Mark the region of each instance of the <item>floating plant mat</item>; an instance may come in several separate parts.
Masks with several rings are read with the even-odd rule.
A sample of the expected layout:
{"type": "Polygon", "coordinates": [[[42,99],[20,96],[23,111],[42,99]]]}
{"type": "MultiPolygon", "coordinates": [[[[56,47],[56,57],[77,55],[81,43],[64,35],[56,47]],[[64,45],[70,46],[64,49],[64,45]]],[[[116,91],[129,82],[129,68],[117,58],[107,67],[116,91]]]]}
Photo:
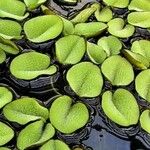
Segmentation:
{"type": "Polygon", "coordinates": [[[5,0],[0,3],[0,112],[0,150],[23,150],[27,149],[36,150],[136,150],[145,150],[150,149],[150,45],[150,0],[80,0],[24,0],[20,1],[16,0],[5,0]]]}

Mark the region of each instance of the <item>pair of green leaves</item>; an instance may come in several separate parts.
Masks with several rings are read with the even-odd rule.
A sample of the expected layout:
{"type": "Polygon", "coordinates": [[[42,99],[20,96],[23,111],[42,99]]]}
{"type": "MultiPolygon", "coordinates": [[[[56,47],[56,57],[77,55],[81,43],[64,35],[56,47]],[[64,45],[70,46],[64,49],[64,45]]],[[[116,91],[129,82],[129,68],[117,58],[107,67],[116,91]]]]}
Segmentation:
{"type": "Polygon", "coordinates": [[[30,80],[35,78],[39,76],[40,75],[44,75],[42,74],[49,75],[54,74],[57,70],[56,66],[52,65],[50,65],[51,61],[49,56],[47,55],[32,51],[30,52],[29,52],[21,54],[13,59],[10,65],[10,70],[12,74],[13,75],[17,78],[21,79],[30,80]]]}
{"type": "Polygon", "coordinates": [[[44,42],[55,38],[62,32],[63,28],[63,22],[59,16],[53,15],[46,15],[44,16],[39,16],[32,19],[31,19],[24,24],[24,30],[26,35],[29,40],[33,42],[38,43],[44,42]]]}
{"type": "Polygon", "coordinates": [[[78,129],[84,126],[87,122],[89,118],[89,113],[87,108],[83,103],[79,102],[78,102],[74,104],[73,103],[72,99],[68,96],[62,96],[58,98],[52,103],[52,105],[50,109],[50,120],[52,124],[55,128],[63,133],[68,134],[72,133],[78,129]]]}
{"type": "Polygon", "coordinates": [[[26,13],[25,15],[26,8],[25,4],[23,2],[16,0],[1,0],[0,3],[0,17],[5,18],[5,17],[12,18],[18,20],[22,20],[26,18],[27,16],[28,18],[29,13],[26,13]]]}
{"type": "Polygon", "coordinates": [[[0,19],[0,36],[1,36],[6,39],[21,39],[21,34],[22,28],[20,24],[14,21],[10,20],[6,20],[0,19]]]}
{"type": "Polygon", "coordinates": [[[22,98],[15,100],[8,104],[4,107],[3,112],[4,115],[9,121],[16,122],[22,125],[26,124],[32,121],[41,120],[46,121],[48,119],[48,115],[49,113],[47,109],[39,104],[34,98],[33,98],[26,97],[22,98]]]}
{"type": "Polygon", "coordinates": [[[127,24],[126,26],[124,20],[121,18],[116,18],[114,19],[109,22],[108,23],[108,32],[113,35],[121,38],[127,38],[133,35],[135,31],[135,30],[134,26],[127,24]]]}
{"type": "Polygon", "coordinates": [[[0,55],[1,53],[0,58],[0,63],[3,63],[6,59],[6,53],[11,54],[13,54],[14,55],[19,53],[19,49],[14,42],[11,41],[3,38],[1,36],[0,39],[0,55]]]}
{"type": "Polygon", "coordinates": [[[28,148],[32,146],[33,148],[33,146],[37,146],[41,145],[46,142],[53,137],[55,133],[55,129],[53,127],[50,123],[47,123],[45,126],[44,123],[42,120],[38,120],[38,121],[32,123],[26,126],[19,134],[17,140],[17,147],[21,150],[27,149],[28,148]]]}
{"type": "Polygon", "coordinates": [[[41,150],[70,150],[70,149],[63,141],[57,140],[51,140],[49,141],[43,145],[40,149],[41,150]]]}
{"type": "Polygon", "coordinates": [[[111,91],[107,91],[103,94],[102,99],[102,106],[103,110],[108,117],[113,121],[118,124],[122,126],[128,126],[132,125],[137,124],[139,116],[139,108],[135,98],[134,97],[130,92],[124,89],[119,89],[112,93],[111,91]]]}
{"type": "Polygon", "coordinates": [[[134,79],[134,73],[132,65],[124,58],[118,55],[113,55],[115,56],[112,56],[107,59],[103,62],[102,67],[101,65],[102,72],[106,78],[110,81],[112,85],[118,86],[122,86],[129,85],[134,79]]]}
{"type": "Polygon", "coordinates": [[[102,89],[103,84],[103,80],[100,69],[95,65],[89,62],[82,62],[78,64],[77,64],[70,68],[68,72],[67,73],[66,77],[69,84],[72,89],[78,96],[83,97],[95,97],[99,95],[102,89]]]}
{"type": "Polygon", "coordinates": [[[129,10],[134,10],[139,12],[133,12],[128,15],[128,19],[127,17],[129,23],[135,26],[136,26],[144,28],[150,28],[150,4],[149,0],[132,0],[129,6],[128,5],[129,10]]]}
{"type": "Polygon", "coordinates": [[[147,69],[149,67],[150,63],[150,55],[149,51],[150,41],[146,40],[141,40],[133,42],[133,43],[131,47],[131,51],[127,50],[124,50],[123,52],[126,57],[133,65],[139,69],[147,69]]]}
{"type": "Polygon", "coordinates": [[[14,132],[9,126],[2,122],[0,122],[0,146],[2,146],[9,142],[14,136],[14,132]]]}

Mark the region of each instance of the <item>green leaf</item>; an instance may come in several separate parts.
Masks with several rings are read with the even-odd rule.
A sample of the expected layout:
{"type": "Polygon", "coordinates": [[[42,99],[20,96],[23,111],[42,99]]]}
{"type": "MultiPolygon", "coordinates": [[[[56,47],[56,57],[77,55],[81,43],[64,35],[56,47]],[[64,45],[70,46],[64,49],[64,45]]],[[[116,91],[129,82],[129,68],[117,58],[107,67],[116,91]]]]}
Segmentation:
{"type": "Polygon", "coordinates": [[[22,20],[26,18],[27,16],[28,18],[29,13],[26,13],[25,15],[26,8],[24,3],[20,1],[16,0],[1,0],[0,3],[0,17],[5,18],[5,17],[10,18],[12,18],[18,20],[22,20]]]}
{"type": "Polygon", "coordinates": [[[122,49],[122,45],[121,41],[117,38],[113,36],[109,36],[107,37],[103,36],[102,38],[98,40],[98,45],[102,47],[103,49],[107,54],[107,56],[119,54],[121,49],[122,49]]]}
{"type": "Polygon", "coordinates": [[[4,51],[0,48],[0,64],[2,64],[6,59],[6,55],[4,51]]]}
{"type": "Polygon", "coordinates": [[[90,16],[96,11],[96,8],[94,7],[88,7],[90,8],[86,8],[79,12],[71,21],[73,24],[83,23],[87,21],[90,16]]]}
{"type": "Polygon", "coordinates": [[[120,56],[116,55],[114,56],[112,56],[107,59],[103,62],[102,67],[101,65],[102,72],[106,78],[110,81],[112,85],[118,86],[122,86],[129,85],[134,79],[134,74],[132,66],[126,59],[120,56]]]}
{"type": "Polygon", "coordinates": [[[11,149],[4,147],[0,147],[0,150],[11,150],[11,149]]]}
{"type": "Polygon", "coordinates": [[[128,50],[124,50],[123,53],[129,62],[139,69],[147,69],[149,66],[150,65],[148,59],[140,54],[132,52],[133,51],[128,50]]]}
{"type": "Polygon", "coordinates": [[[107,117],[108,117],[114,122],[122,126],[128,126],[132,125],[137,124],[139,116],[139,108],[135,98],[134,97],[130,92],[124,89],[119,89],[112,93],[111,91],[107,91],[103,94],[102,99],[102,106],[103,110],[105,113],[107,117]]]}
{"type": "Polygon", "coordinates": [[[113,15],[111,9],[108,7],[104,7],[102,10],[98,9],[95,11],[95,16],[97,20],[97,21],[104,22],[108,22],[112,19],[113,15]]]}
{"type": "Polygon", "coordinates": [[[53,9],[52,11],[52,9],[45,6],[46,5],[41,5],[41,7],[40,7],[42,11],[45,15],[56,15],[56,13],[55,13],[53,9]]]}
{"type": "Polygon", "coordinates": [[[106,53],[100,46],[93,43],[87,42],[87,52],[88,56],[93,63],[97,64],[101,64],[106,58],[106,53]]]}
{"type": "Polygon", "coordinates": [[[120,18],[116,18],[114,19],[109,22],[108,23],[108,32],[113,35],[121,38],[127,38],[133,35],[135,31],[135,30],[134,26],[127,24],[126,26],[124,20],[120,18]]]}
{"type": "Polygon", "coordinates": [[[67,146],[69,145],[66,145],[63,141],[57,140],[51,140],[49,141],[43,145],[40,149],[41,150],[69,150],[71,149],[67,146]]]}
{"type": "Polygon", "coordinates": [[[20,50],[19,49],[15,43],[7,39],[5,39],[1,37],[0,38],[0,49],[1,49],[7,53],[14,54],[14,55],[19,53],[20,50]]]}
{"type": "Polygon", "coordinates": [[[150,85],[150,69],[143,71],[140,73],[138,75],[135,80],[135,87],[137,92],[141,97],[150,102],[150,89],[149,91],[150,85]]]}
{"type": "Polygon", "coordinates": [[[24,2],[30,11],[31,10],[32,10],[36,8],[45,2],[47,1],[45,0],[24,0],[24,2]]]}
{"type": "Polygon", "coordinates": [[[10,20],[6,20],[0,19],[0,36],[1,36],[6,39],[21,39],[21,34],[20,36],[22,29],[22,28],[20,24],[14,21],[10,20]]]}
{"type": "Polygon", "coordinates": [[[149,127],[150,121],[150,110],[146,110],[144,111],[143,111],[140,117],[140,122],[142,130],[143,129],[150,134],[150,125],[149,127]]]}
{"type": "Polygon", "coordinates": [[[43,143],[47,141],[54,136],[55,132],[55,130],[51,124],[49,123],[45,125],[47,126],[44,126],[44,122],[41,120],[35,122],[30,124],[23,129],[19,134],[18,138],[17,139],[17,147],[21,150],[22,150],[26,149],[30,147],[42,145],[43,143]]]}
{"type": "Polygon", "coordinates": [[[55,38],[62,32],[63,28],[63,23],[60,17],[59,17],[55,15],[47,15],[43,16],[39,16],[31,19],[24,24],[24,30],[26,35],[28,39],[29,40],[33,42],[38,43],[44,42],[55,38]]]}
{"type": "Polygon", "coordinates": [[[148,59],[150,63],[150,50],[149,49],[150,45],[150,41],[146,40],[138,40],[140,41],[136,41],[132,43],[131,51],[132,51],[136,53],[140,54],[148,59]]]}
{"type": "Polygon", "coordinates": [[[120,1],[116,0],[103,0],[104,2],[105,4],[106,2],[106,5],[114,7],[123,8],[127,7],[129,3],[129,0],[118,0],[120,1]]]}
{"type": "Polygon", "coordinates": [[[16,99],[18,100],[13,101],[5,106],[3,110],[3,113],[4,115],[9,121],[16,122],[23,125],[28,123],[29,122],[41,119],[44,121],[48,119],[48,110],[44,107],[39,104],[36,100],[36,99],[28,97],[23,97],[25,98],[16,99]]]}
{"type": "Polygon", "coordinates": [[[59,62],[63,64],[75,64],[79,62],[82,58],[84,55],[86,47],[86,44],[84,38],[83,38],[79,36],[73,35],[69,35],[59,39],[56,43],[56,56],[59,62]]]}
{"type": "Polygon", "coordinates": [[[10,71],[15,77],[19,79],[30,80],[35,78],[41,75],[49,75],[54,74],[57,70],[57,68],[53,65],[50,66],[50,57],[44,54],[32,51],[33,52],[29,52],[21,54],[13,59],[10,65],[10,71]]]}
{"type": "Polygon", "coordinates": [[[0,109],[8,103],[12,101],[13,96],[10,90],[9,90],[5,87],[0,87],[0,109]]]}
{"type": "Polygon", "coordinates": [[[72,89],[78,96],[83,97],[94,97],[98,96],[101,92],[101,91],[103,84],[103,80],[100,69],[95,65],[89,62],[82,62],[78,64],[71,67],[67,73],[67,75],[66,77],[69,84],[72,89]]]}
{"type": "Polygon", "coordinates": [[[72,133],[77,130],[83,127],[88,121],[89,117],[89,113],[87,108],[83,103],[79,102],[78,102],[74,104],[73,103],[72,99],[68,96],[62,96],[58,98],[52,103],[52,105],[50,109],[50,120],[53,126],[58,130],[63,133],[68,134],[72,133]]]}
{"type": "Polygon", "coordinates": [[[74,34],[74,26],[72,22],[62,17],[60,18],[62,19],[64,26],[63,31],[63,35],[67,35],[74,34]]]}
{"type": "Polygon", "coordinates": [[[150,12],[133,12],[129,14],[127,20],[128,18],[128,22],[133,25],[136,26],[144,28],[150,28],[150,19],[149,15],[150,17],[150,12]]]}
{"type": "Polygon", "coordinates": [[[2,122],[0,122],[0,146],[2,146],[9,142],[14,136],[14,131],[7,125],[2,122]]]}
{"type": "Polygon", "coordinates": [[[129,10],[144,11],[150,11],[150,1],[148,0],[132,0],[129,6],[128,7],[129,10]]]}
{"type": "Polygon", "coordinates": [[[89,22],[87,23],[80,23],[75,26],[75,34],[89,38],[92,37],[97,36],[107,29],[107,25],[103,23],[99,22],[89,22]]]}

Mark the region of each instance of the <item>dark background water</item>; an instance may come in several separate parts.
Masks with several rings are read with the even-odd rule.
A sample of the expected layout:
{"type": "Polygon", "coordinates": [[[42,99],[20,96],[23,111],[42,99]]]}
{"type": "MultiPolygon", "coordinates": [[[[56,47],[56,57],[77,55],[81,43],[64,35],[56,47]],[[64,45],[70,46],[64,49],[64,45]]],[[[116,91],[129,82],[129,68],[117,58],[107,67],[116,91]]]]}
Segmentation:
{"type": "MultiPolygon", "coordinates": [[[[41,104],[48,108],[50,107],[52,102],[56,98],[61,94],[65,94],[69,95],[73,97],[74,101],[81,101],[85,103],[89,109],[90,113],[90,119],[87,125],[83,128],[79,130],[75,133],[71,135],[64,135],[57,131],[55,138],[61,139],[67,143],[72,148],[77,146],[87,150],[146,150],[150,149],[150,135],[141,130],[140,125],[132,126],[127,128],[123,128],[115,124],[106,117],[103,112],[101,108],[101,97],[90,99],[82,99],[75,95],[75,93],[71,90],[66,81],[65,77],[66,71],[72,66],[63,66],[57,62],[55,58],[54,47],[55,40],[40,44],[34,44],[24,39],[21,40],[16,43],[21,46],[23,52],[33,49],[38,51],[49,55],[53,58],[52,62],[56,64],[59,70],[58,73],[50,77],[46,76],[39,77],[31,81],[18,80],[10,74],[9,69],[10,62],[13,58],[12,56],[7,59],[6,63],[2,64],[0,68],[0,82],[2,86],[9,86],[10,90],[14,93],[14,99],[18,98],[22,96],[29,96],[37,98],[41,104]]],[[[83,0],[75,6],[65,6],[55,2],[51,0],[46,3],[46,6],[53,9],[59,14],[63,15],[64,17],[69,18],[87,5],[92,2],[97,2],[94,0],[83,0]]],[[[129,48],[131,46],[132,42],[138,39],[150,39],[150,33],[144,29],[136,28],[136,33],[130,38],[126,39],[122,39],[125,48],[129,48]]],[[[16,123],[9,123],[1,113],[0,120],[9,124],[16,132],[15,138],[6,145],[7,146],[13,149],[18,149],[15,147],[16,143],[15,139],[17,136],[19,131],[24,127],[19,125],[16,123]]],[[[127,87],[121,87],[127,89],[131,91],[136,97],[138,102],[142,109],[150,108],[149,104],[141,99],[136,92],[134,88],[134,83],[133,83],[127,87]]],[[[128,13],[129,13],[127,9],[113,9],[114,15],[116,17],[121,17],[125,19],[128,13]]],[[[108,81],[105,81],[104,90],[114,90],[117,88],[112,86],[108,81]]],[[[30,18],[43,14],[38,8],[37,10],[31,13],[30,18]]],[[[95,42],[99,37],[96,39],[89,39],[95,42]]],[[[86,56],[82,60],[89,60],[86,56]]],[[[108,35],[107,32],[100,36],[108,35]]],[[[139,71],[135,70],[136,75],[139,71]]],[[[90,18],[91,21],[94,18],[90,18]]],[[[101,1],[97,1],[98,2],[102,3],[101,1]]]]}

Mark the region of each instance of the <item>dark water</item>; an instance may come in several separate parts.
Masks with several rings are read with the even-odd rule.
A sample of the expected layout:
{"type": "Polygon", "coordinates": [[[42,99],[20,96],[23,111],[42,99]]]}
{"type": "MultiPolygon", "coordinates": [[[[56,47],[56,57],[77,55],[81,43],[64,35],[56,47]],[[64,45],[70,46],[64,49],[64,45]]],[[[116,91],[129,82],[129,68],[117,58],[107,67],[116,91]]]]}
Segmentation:
{"type": "MultiPolygon", "coordinates": [[[[65,141],[71,148],[79,146],[80,147],[87,150],[146,150],[150,149],[150,135],[149,135],[140,129],[140,125],[132,126],[128,128],[123,128],[118,126],[109,120],[104,114],[102,110],[100,105],[101,101],[101,97],[90,99],[82,99],[75,95],[75,93],[71,90],[66,81],[65,77],[66,71],[72,66],[63,66],[55,60],[54,49],[54,41],[50,41],[45,43],[39,44],[34,44],[24,39],[16,42],[21,46],[24,52],[33,49],[38,51],[49,55],[53,58],[52,62],[58,66],[59,72],[51,77],[45,76],[40,77],[35,79],[31,81],[18,80],[10,74],[9,69],[9,65],[13,57],[9,57],[5,64],[0,65],[0,81],[1,85],[5,86],[9,86],[10,90],[14,93],[14,99],[23,96],[30,96],[39,99],[41,104],[49,108],[54,99],[58,97],[61,94],[66,94],[72,96],[76,100],[81,101],[85,103],[89,109],[90,113],[90,119],[87,125],[83,128],[79,130],[75,133],[71,135],[64,135],[57,131],[55,138],[61,139],[65,141]]],[[[52,1],[47,2],[47,7],[54,9],[58,13],[68,18],[77,13],[81,9],[85,7],[88,4],[97,0],[81,0],[83,1],[76,6],[66,6],[58,4],[52,1]]],[[[143,29],[137,28],[134,36],[128,39],[122,39],[125,45],[125,48],[129,48],[132,42],[138,39],[150,39],[150,33],[143,29]]],[[[143,109],[150,108],[148,104],[139,97],[134,88],[134,83],[133,83],[127,87],[122,87],[128,89],[135,95],[138,101],[139,105],[141,105],[143,109]]],[[[125,18],[129,12],[125,9],[114,9],[113,11],[115,16],[125,18]]],[[[18,133],[23,127],[15,123],[8,124],[17,131],[16,138],[18,133]]],[[[108,81],[105,81],[104,89],[114,90],[117,88],[112,86],[108,81]]],[[[15,138],[6,145],[12,149],[16,149],[15,144],[16,143],[15,138]]],[[[31,17],[41,15],[40,9],[38,9],[32,13],[31,17]]],[[[0,120],[7,123],[7,121],[1,113],[0,116],[0,120]]],[[[136,69],[134,73],[139,73],[136,69]]],[[[89,39],[95,41],[98,39],[89,39]]],[[[86,57],[82,60],[88,60],[86,57]]],[[[109,33],[104,33],[105,36],[109,33]]]]}

